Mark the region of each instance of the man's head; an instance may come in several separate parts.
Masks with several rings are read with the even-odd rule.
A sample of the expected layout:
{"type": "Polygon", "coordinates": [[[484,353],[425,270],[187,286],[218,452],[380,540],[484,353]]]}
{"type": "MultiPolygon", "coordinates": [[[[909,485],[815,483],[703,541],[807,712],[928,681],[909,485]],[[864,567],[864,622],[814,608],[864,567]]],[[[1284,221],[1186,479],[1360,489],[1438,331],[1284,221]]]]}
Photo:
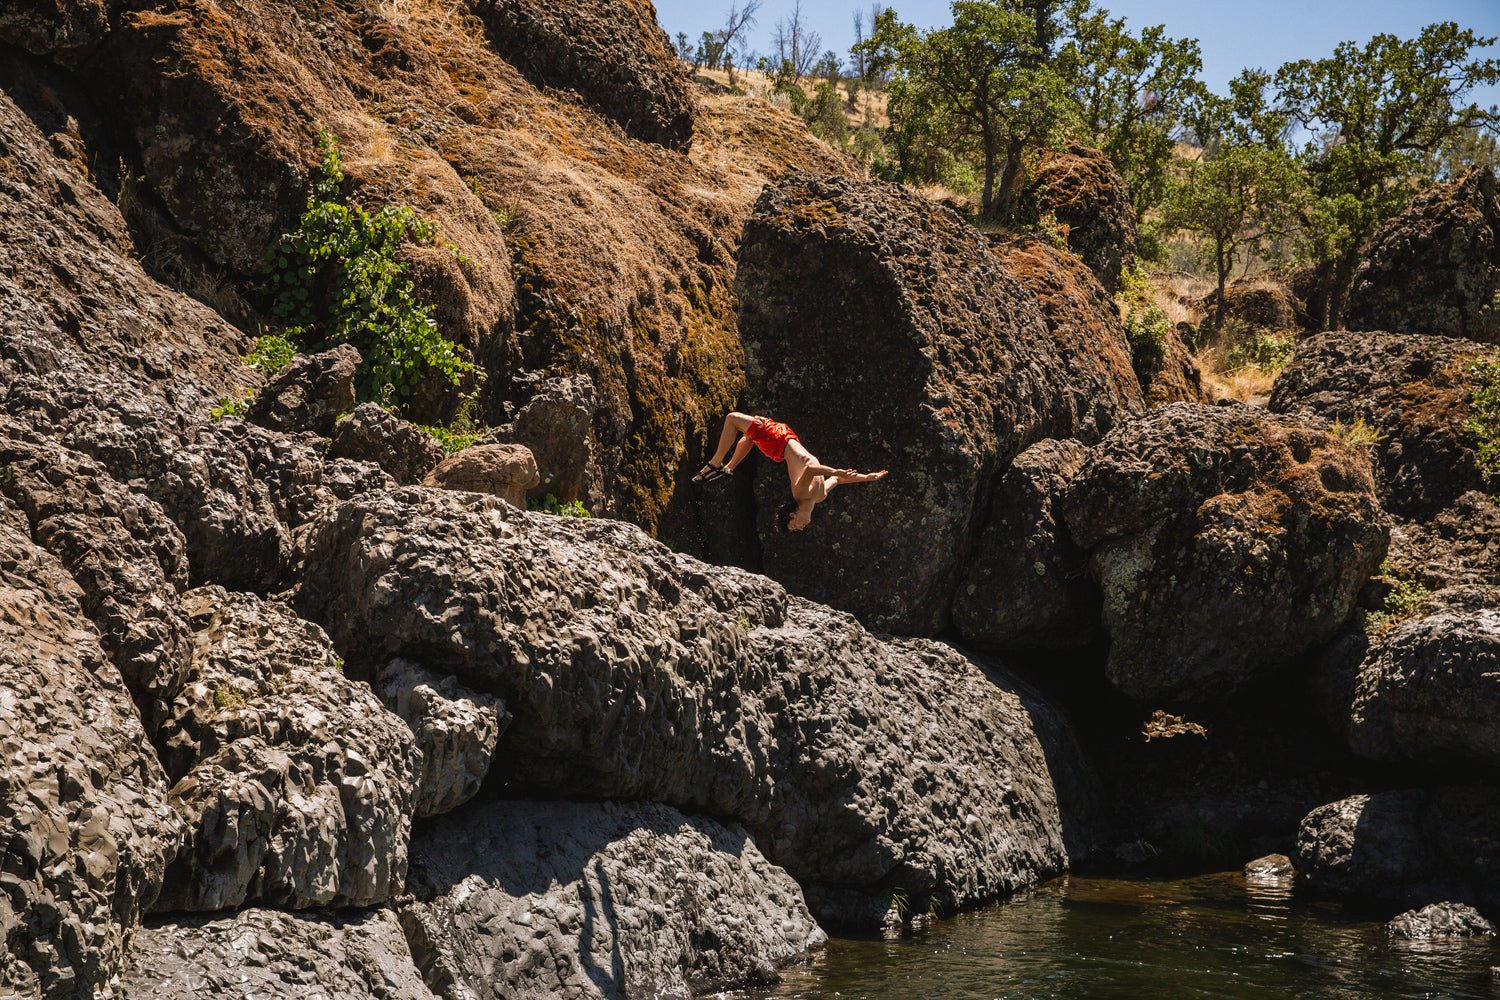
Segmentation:
{"type": "Polygon", "coordinates": [[[798,500],[792,499],[785,503],[777,510],[775,522],[778,530],[783,533],[791,531],[799,531],[807,527],[811,520],[810,513],[803,513],[798,500]]]}

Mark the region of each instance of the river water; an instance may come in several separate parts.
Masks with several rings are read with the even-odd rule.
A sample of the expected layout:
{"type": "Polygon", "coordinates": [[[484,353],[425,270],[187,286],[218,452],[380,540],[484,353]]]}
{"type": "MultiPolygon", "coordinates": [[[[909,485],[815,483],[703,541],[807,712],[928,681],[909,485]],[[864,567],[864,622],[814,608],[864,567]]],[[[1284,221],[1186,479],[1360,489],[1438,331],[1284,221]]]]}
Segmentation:
{"type": "Polygon", "coordinates": [[[1174,881],[1063,877],[998,904],[936,922],[907,938],[888,941],[834,940],[811,964],[787,969],[777,990],[737,995],[745,1000],[770,998],[900,1000],[931,997],[946,1000],[1129,1000],[1320,998],[1349,999],[1500,997],[1500,980],[1493,980],[1489,968],[1500,964],[1500,947],[1491,939],[1461,939],[1440,944],[1388,940],[1381,925],[1349,914],[1337,905],[1311,902],[1293,893],[1289,879],[1248,879],[1236,872],[1174,881]]]}

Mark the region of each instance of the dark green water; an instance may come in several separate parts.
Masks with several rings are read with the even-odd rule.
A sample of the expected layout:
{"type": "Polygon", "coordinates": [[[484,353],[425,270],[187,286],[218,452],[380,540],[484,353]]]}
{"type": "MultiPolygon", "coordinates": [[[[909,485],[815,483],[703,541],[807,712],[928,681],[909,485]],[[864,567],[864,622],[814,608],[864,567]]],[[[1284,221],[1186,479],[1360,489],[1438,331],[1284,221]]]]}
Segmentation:
{"type": "Polygon", "coordinates": [[[1063,877],[1006,902],[941,921],[909,938],[891,941],[834,940],[812,964],[787,969],[779,989],[746,997],[821,1000],[940,998],[944,1000],[1145,1000],[1187,998],[1326,998],[1348,999],[1500,997],[1500,982],[1493,986],[1489,967],[1500,964],[1500,947],[1488,939],[1425,944],[1387,940],[1380,923],[1359,921],[1335,905],[1313,903],[1294,897],[1287,881],[1250,881],[1236,873],[1172,881],[1063,877]]]}

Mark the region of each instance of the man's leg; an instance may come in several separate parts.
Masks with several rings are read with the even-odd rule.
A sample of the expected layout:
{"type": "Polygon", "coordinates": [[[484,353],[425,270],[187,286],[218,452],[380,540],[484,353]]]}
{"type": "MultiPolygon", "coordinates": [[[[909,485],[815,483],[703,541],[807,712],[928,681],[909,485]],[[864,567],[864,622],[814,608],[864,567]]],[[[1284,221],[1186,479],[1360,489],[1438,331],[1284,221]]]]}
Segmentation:
{"type": "MultiPolygon", "coordinates": [[[[725,458],[735,444],[736,437],[743,434],[753,421],[755,417],[735,411],[726,416],[717,449],[710,460],[710,464],[723,467],[725,458]]],[[[747,438],[742,438],[735,452],[735,459],[730,468],[742,461],[753,443],[747,438]]]]}

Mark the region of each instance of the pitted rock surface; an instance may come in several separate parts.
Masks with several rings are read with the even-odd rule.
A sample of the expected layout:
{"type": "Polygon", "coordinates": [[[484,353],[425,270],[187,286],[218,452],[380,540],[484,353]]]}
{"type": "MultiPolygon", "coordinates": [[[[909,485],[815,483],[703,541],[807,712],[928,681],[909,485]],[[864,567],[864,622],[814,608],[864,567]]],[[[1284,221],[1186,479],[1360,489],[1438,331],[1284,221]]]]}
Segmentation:
{"type": "Polygon", "coordinates": [[[853,612],[869,627],[930,636],[945,627],[963,556],[977,533],[992,476],[1027,446],[1046,437],[1095,440],[1139,405],[1137,389],[1113,332],[1083,324],[1050,330],[1040,303],[980,234],[951,212],[897,185],[798,173],[764,190],[747,225],[735,284],[740,297],[739,330],[746,349],[746,409],[788,423],[812,453],[836,467],[892,471],[882,482],[843,488],[817,510],[811,529],[783,537],[772,528],[773,512],[788,492],[785,471],[761,462],[756,493],[764,571],[800,595],[853,612]]]}
{"type": "Polygon", "coordinates": [[[628,524],[523,513],[487,496],[412,489],[365,495],[322,517],[309,534],[300,608],[325,625],[355,671],[403,656],[455,675],[464,686],[500,696],[515,719],[500,739],[490,777],[510,794],[658,801],[742,822],[771,859],[801,881],[873,889],[890,884],[951,901],[970,902],[1006,893],[1063,867],[1084,819],[1074,791],[1088,785],[1068,727],[1039,699],[1003,674],[985,671],[942,644],[880,641],[845,615],[788,597],[779,586],[762,577],[673,554],[628,524]]]}
{"type": "Polygon", "coordinates": [[[1377,637],[1354,636],[1330,647],[1320,666],[1320,685],[1332,703],[1327,707],[1355,753],[1372,760],[1438,764],[1459,759],[1491,767],[1500,766],[1500,735],[1493,722],[1500,710],[1500,587],[1467,586],[1440,591],[1430,596],[1415,615],[1377,637]]]}
{"type": "Polygon", "coordinates": [[[157,910],[217,910],[257,902],[294,909],[316,906],[368,906],[400,894],[405,875],[411,812],[422,765],[409,728],[384,708],[365,684],[346,679],[325,633],[280,603],[209,587],[190,592],[183,601],[194,619],[194,678],[172,706],[172,718],[158,734],[174,784],[171,801],[187,823],[182,848],[171,867],[157,910]]]}
{"type": "Polygon", "coordinates": [[[1500,511],[1482,491],[1472,490],[1461,495],[1449,506],[1432,517],[1397,522],[1393,525],[1391,545],[1386,563],[1401,577],[1416,579],[1431,589],[1474,584],[1500,585],[1500,511]]]}
{"type": "Polygon", "coordinates": [[[435,438],[415,425],[396,416],[375,403],[363,403],[347,416],[338,420],[333,429],[330,451],[332,457],[377,464],[400,485],[410,485],[420,482],[445,456],[443,445],[435,438]]]}
{"type": "Polygon", "coordinates": [[[326,1000],[436,1000],[416,968],[399,922],[392,910],[342,911],[306,915],[249,907],[227,916],[181,916],[174,919],[153,918],[145,923],[135,937],[121,983],[128,996],[161,1000],[202,1000],[207,997],[259,1000],[271,997],[320,997],[326,1000]]]}
{"type": "Polygon", "coordinates": [[[539,85],[574,90],[601,113],[615,120],[632,137],[687,152],[693,140],[696,107],[684,67],[679,63],[671,40],[657,23],[651,6],[634,3],[595,3],[559,5],[541,0],[471,0],[470,7],[484,20],[495,48],[539,85]]]}
{"type": "Polygon", "coordinates": [[[1332,637],[1351,614],[1358,591],[1384,559],[1388,538],[1386,519],[1376,503],[1368,459],[1316,425],[1272,418],[1253,408],[1172,404],[1112,433],[1093,449],[1060,505],[1073,539],[1090,552],[1090,565],[1104,592],[1104,624],[1111,640],[1106,672],[1115,687],[1136,700],[1190,702],[1222,701],[1249,682],[1332,637]]]}
{"type": "Polygon", "coordinates": [[[1302,341],[1293,359],[1277,377],[1268,407],[1276,413],[1309,414],[1350,425],[1361,418],[1382,437],[1371,449],[1382,504],[1395,515],[1420,522],[1429,520],[1466,492],[1487,488],[1473,451],[1477,443],[1463,427],[1472,415],[1469,400],[1472,389],[1466,374],[1472,359],[1492,349],[1459,339],[1387,333],[1328,332],[1302,341]]]}
{"type": "Polygon", "coordinates": [[[1482,785],[1400,790],[1354,796],[1315,809],[1300,823],[1293,860],[1297,870],[1319,895],[1390,908],[1388,912],[1439,902],[1462,902],[1492,911],[1500,902],[1500,848],[1493,834],[1500,819],[1500,789],[1482,785]]]}
{"type": "Polygon", "coordinates": [[[380,668],[373,686],[388,707],[404,720],[412,730],[422,757],[422,771],[412,815],[419,820],[447,812],[476,796],[488,772],[499,736],[512,720],[502,701],[491,695],[477,693],[459,685],[455,677],[436,674],[411,661],[396,658],[380,668]]]}
{"type": "Polygon", "coordinates": [[[1134,358],[1134,367],[1147,406],[1153,408],[1175,402],[1203,403],[1209,401],[1204,393],[1201,370],[1178,329],[1172,328],[1164,335],[1160,353],[1144,353],[1134,358]]]}
{"type": "Polygon", "coordinates": [[[990,513],[954,599],[953,622],[964,640],[980,648],[1067,648],[1085,645],[1098,633],[1099,603],[1098,590],[1087,577],[1087,554],[1073,543],[1053,504],[1085,461],[1087,449],[1075,441],[1046,440],[1021,453],[1001,477],[993,490],[990,513]]]}
{"type": "Polygon", "coordinates": [[[786,872],[767,861],[742,827],[684,814],[660,804],[493,802],[475,804],[424,829],[414,841],[411,887],[417,901],[402,906],[401,915],[417,961],[444,994],[491,1000],[506,998],[687,998],[713,991],[771,985],[779,979],[776,968],[822,945],[827,937],[810,915],[799,887],[786,872]]]}
{"type": "MultiPolygon", "coordinates": [[[[1293,331],[1307,328],[1309,321],[1304,304],[1296,298],[1289,283],[1262,275],[1237,279],[1228,283],[1225,289],[1225,320],[1238,320],[1250,326],[1271,330],[1293,331]]],[[[1211,318],[1217,310],[1218,294],[1216,289],[1194,303],[1211,318]]],[[[1361,327],[1352,329],[1377,329],[1382,327],[1361,327]]]]}
{"type": "Polygon", "coordinates": [[[90,458],[37,438],[0,413],[0,491],[26,513],[32,538],[62,561],[82,589],[81,608],[99,630],[99,642],[121,674],[145,719],[154,727],[180,687],[191,664],[190,631],[177,594],[188,585],[184,536],[157,505],[121,486],[90,458]]]}
{"type": "Polygon", "coordinates": [[[23,996],[89,1000],[108,988],[120,969],[131,933],[160,890],[165,866],[175,850],[181,822],[168,804],[166,781],[120,675],[106,659],[95,630],[82,611],[83,593],[59,561],[28,538],[25,516],[0,497],[0,827],[6,830],[4,875],[0,877],[0,988],[13,988],[23,996]]]}
{"type": "Polygon", "coordinates": [[[1474,167],[1455,180],[1418,195],[1402,212],[1384,224],[1371,238],[1354,278],[1345,315],[1346,326],[1353,330],[1389,330],[1397,333],[1460,337],[1500,344],[1500,310],[1495,299],[1500,292],[1500,192],[1492,166],[1474,167]]]}
{"type": "Polygon", "coordinates": [[[1058,223],[1068,226],[1067,247],[1087,265],[1110,296],[1117,292],[1122,272],[1135,264],[1137,235],[1136,215],[1127,184],[1105,153],[1071,142],[1064,152],[1044,156],[1026,196],[1038,214],[1052,213],[1058,223]]]}
{"type": "Polygon", "coordinates": [[[355,407],[355,375],[363,358],[352,344],[345,343],[316,355],[300,355],[294,358],[260,391],[245,414],[248,421],[273,430],[288,432],[310,431],[324,437],[332,436],[335,420],[355,407]]]}
{"type": "Polygon", "coordinates": [[[48,56],[67,66],[74,66],[107,32],[111,4],[105,0],[86,0],[82,2],[48,5],[38,4],[0,10],[0,40],[21,47],[34,54],[48,56]]]}
{"type": "Polygon", "coordinates": [[[1419,940],[1460,937],[1494,937],[1497,932],[1496,926],[1472,907],[1464,904],[1443,902],[1432,904],[1402,913],[1388,921],[1385,926],[1386,934],[1394,938],[1419,940]]]}

